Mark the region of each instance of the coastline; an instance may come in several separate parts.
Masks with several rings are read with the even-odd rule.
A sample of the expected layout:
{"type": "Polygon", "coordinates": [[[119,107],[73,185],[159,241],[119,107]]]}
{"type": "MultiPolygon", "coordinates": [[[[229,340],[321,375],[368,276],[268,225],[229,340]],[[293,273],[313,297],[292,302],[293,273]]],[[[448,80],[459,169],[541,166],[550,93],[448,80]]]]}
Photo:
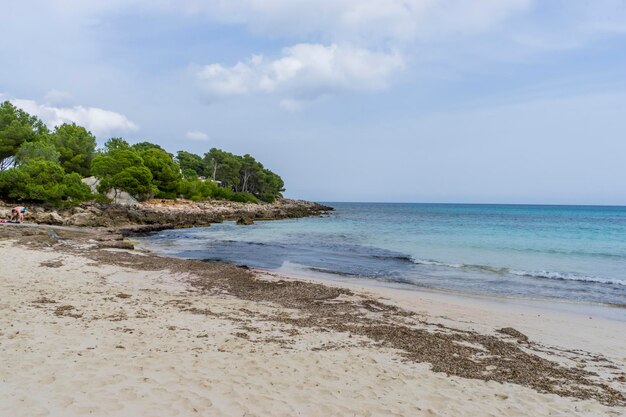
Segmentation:
{"type": "Polygon", "coordinates": [[[491,206],[479,209],[458,205],[385,205],[346,203],[336,206],[336,211],[329,216],[307,218],[277,222],[261,222],[248,228],[225,222],[206,229],[172,230],[138,239],[156,252],[195,259],[219,260],[272,270],[284,269],[302,273],[327,273],[351,278],[366,277],[375,280],[408,283],[419,287],[449,289],[469,293],[489,293],[497,296],[545,299],[562,299],[577,302],[626,306],[626,282],[623,275],[626,265],[623,220],[626,213],[623,209],[614,211],[583,210],[578,207],[557,210],[522,207],[506,208],[491,206]]]}
{"type": "Polygon", "coordinates": [[[612,352],[613,359],[617,361],[626,361],[622,347],[626,344],[626,335],[622,334],[626,319],[626,309],[620,306],[596,304],[558,300],[533,299],[514,297],[503,298],[488,294],[473,294],[450,290],[445,290],[399,284],[395,286],[385,286],[364,279],[353,282],[342,280],[259,269],[254,268],[259,275],[273,279],[302,280],[308,282],[349,289],[407,310],[426,315],[442,324],[453,324],[468,330],[491,332],[495,329],[510,326],[519,330],[530,338],[541,343],[584,350],[598,350],[605,353],[612,352]]]}
{"type": "MultiPolygon", "coordinates": [[[[256,220],[274,220],[325,215],[334,209],[318,203],[301,200],[280,199],[272,203],[241,203],[219,200],[212,200],[200,202],[179,199],[177,200],[150,200],[142,203],[131,205],[86,203],[73,207],[53,209],[41,206],[30,206],[27,220],[31,223],[58,226],[67,226],[103,228],[122,233],[127,236],[169,229],[208,226],[228,220],[234,220],[246,225],[251,224],[256,220]]],[[[0,218],[7,218],[13,206],[0,202],[0,218]]]]}
{"type": "Polygon", "coordinates": [[[424,286],[381,279],[361,278],[353,277],[345,278],[340,275],[335,276],[331,273],[298,271],[291,269],[282,269],[274,270],[259,268],[253,268],[256,272],[321,283],[328,285],[338,285],[368,291],[379,292],[383,294],[389,290],[400,295],[404,294],[403,298],[408,297],[412,294],[446,298],[465,301],[469,304],[474,303],[484,303],[513,308],[518,308],[549,312],[570,314],[587,317],[598,317],[614,321],[626,322],[626,305],[619,304],[597,303],[582,301],[576,301],[559,298],[539,297],[535,298],[515,295],[500,295],[482,292],[474,292],[424,286]]]}
{"type": "Polygon", "coordinates": [[[107,248],[101,231],[61,230],[51,233],[48,227],[9,227],[16,232],[0,242],[6,256],[2,274],[3,333],[0,337],[3,363],[11,364],[2,373],[2,410],[17,415],[80,415],[90,413],[111,415],[193,413],[271,415],[369,414],[374,415],[619,415],[626,410],[626,360],[623,356],[624,333],[600,318],[574,320],[571,315],[548,312],[538,319],[526,309],[495,309],[487,303],[459,302],[447,295],[364,288],[328,282],[321,285],[223,264],[163,258],[141,252],[107,248]]]}

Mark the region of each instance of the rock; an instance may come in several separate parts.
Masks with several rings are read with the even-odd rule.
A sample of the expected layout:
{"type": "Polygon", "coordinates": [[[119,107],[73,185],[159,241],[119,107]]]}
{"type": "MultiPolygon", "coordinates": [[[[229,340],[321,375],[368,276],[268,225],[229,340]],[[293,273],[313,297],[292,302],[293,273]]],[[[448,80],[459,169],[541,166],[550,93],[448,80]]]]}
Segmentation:
{"type": "Polygon", "coordinates": [[[160,225],[147,225],[133,226],[120,229],[119,228],[119,232],[124,236],[139,235],[143,235],[163,230],[176,228],[174,224],[162,224],[160,225]]]}
{"type": "Polygon", "coordinates": [[[116,194],[112,191],[109,191],[106,195],[114,201],[114,203],[126,206],[132,206],[140,204],[137,200],[128,193],[123,191],[121,191],[116,194]]]}
{"type": "Polygon", "coordinates": [[[97,248],[105,248],[126,249],[132,250],[134,249],[134,245],[130,242],[125,240],[119,241],[120,240],[116,240],[114,241],[109,241],[99,242],[97,246],[99,247],[97,248]]]}
{"type": "Polygon", "coordinates": [[[97,193],[97,187],[99,183],[99,181],[96,177],[92,176],[92,177],[83,178],[82,181],[84,183],[90,187],[92,193],[97,193]]]}
{"type": "Polygon", "coordinates": [[[528,342],[528,337],[519,331],[511,327],[506,327],[498,330],[496,330],[500,333],[505,334],[511,336],[515,338],[520,342],[528,342]]]}
{"type": "MultiPolygon", "coordinates": [[[[138,204],[137,200],[125,191],[118,191],[117,194],[114,190],[110,190],[105,194],[108,198],[112,199],[115,204],[130,206],[138,204]]],[[[98,185],[100,184],[100,180],[93,176],[91,177],[83,178],[82,181],[90,187],[92,193],[96,193],[98,185]]]]}
{"type": "Polygon", "coordinates": [[[55,225],[63,225],[64,221],[63,217],[58,214],[59,213],[53,211],[53,212],[38,213],[31,218],[36,222],[41,223],[55,225]]]}
{"type": "Polygon", "coordinates": [[[274,217],[274,212],[273,214],[272,210],[266,209],[262,209],[264,210],[260,210],[255,213],[255,218],[260,219],[270,219],[274,217]]]}
{"type": "MultiPolygon", "coordinates": [[[[260,219],[267,220],[313,216],[328,213],[332,208],[313,203],[302,201],[281,199],[271,203],[251,204],[217,200],[208,200],[200,203],[180,199],[176,200],[153,200],[133,205],[128,205],[105,203],[84,203],[79,206],[51,211],[41,206],[28,207],[30,216],[26,219],[37,223],[91,227],[125,228],[122,232],[125,236],[181,227],[206,226],[228,220],[233,220],[242,225],[249,225],[260,219]]],[[[10,215],[11,205],[0,206],[0,214],[10,215]]],[[[88,182],[93,186],[93,178],[88,182]]]]}
{"type": "Polygon", "coordinates": [[[95,236],[94,239],[97,241],[102,242],[121,241],[124,239],[123,235],[119,234],[109,233],[108,234],[104,234],[95,236]]]}
{"type": "Polygon", "coordinates": [[[69,225],[84,227],[92,227],[100,224],[99,223],[98,219],[93,213],[87,212],[82,212],[72,216],[64,222],[69,225]]]}
{"type": "Polygon", "coordinates": [[[9,218],[11,214],[11,210],[9,209],[0,209],[0,218],[4,219],[8,219],[9,218]]]}

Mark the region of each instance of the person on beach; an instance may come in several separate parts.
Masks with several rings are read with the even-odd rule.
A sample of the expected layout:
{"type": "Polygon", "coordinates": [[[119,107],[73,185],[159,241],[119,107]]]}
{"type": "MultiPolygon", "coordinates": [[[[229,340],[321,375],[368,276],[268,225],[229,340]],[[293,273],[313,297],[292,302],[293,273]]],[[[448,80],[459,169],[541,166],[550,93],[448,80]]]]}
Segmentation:
{"type": "Polygon", "coordinates": [[[12,214],[11,216],[12,220],[16,221],[20,223],[24,221],[24,215],[27,211],[25,207],[19,206],[12,209],[12,214]]]}

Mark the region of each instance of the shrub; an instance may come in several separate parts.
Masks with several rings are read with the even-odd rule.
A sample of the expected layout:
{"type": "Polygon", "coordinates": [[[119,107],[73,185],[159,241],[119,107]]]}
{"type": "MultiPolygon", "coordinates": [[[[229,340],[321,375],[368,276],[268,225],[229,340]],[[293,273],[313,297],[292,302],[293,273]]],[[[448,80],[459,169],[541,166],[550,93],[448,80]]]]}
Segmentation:
{"type": "Polygon", "coordinates": [[[232,201],[234,201],[244,203],[258,203],[258,199],[252,194],[247,192],[234,192],[230,199],[232,201]]]}
{"type": "Polygon", "coordinates": [[[86,200],[91,197],[90,188],[82,182],[80,175],[76,173],[66,174],[60,165],[51,161],[39,160],[34,161],[0,173],[0,195],[16,201],[43,203],[50,203],[57,206],[72,202],[74,203],[86,200]]]}

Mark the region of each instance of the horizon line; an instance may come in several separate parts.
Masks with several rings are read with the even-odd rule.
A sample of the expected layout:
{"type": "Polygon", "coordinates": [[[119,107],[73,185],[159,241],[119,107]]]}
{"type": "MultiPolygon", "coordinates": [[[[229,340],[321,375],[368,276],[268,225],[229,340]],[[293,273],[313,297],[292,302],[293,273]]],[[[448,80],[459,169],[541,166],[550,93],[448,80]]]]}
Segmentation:
{"type": "MultiPolygon", "coordinates": [[[[421,204],[428,205],[426,204],[439,205],[481,205],[504,206],[553,206],[588,207],[609,207],[626,208],[626,204],[583,204],[561,203],[492,203],[460,202],[426,202],[422,201],[414,202],[386,201],[342,201],[320,200],[312,200],[319,203],[339,203],[368,204],[421,204]]],[[[291,198],[295,200],[299,198],[291,198]]]]}

